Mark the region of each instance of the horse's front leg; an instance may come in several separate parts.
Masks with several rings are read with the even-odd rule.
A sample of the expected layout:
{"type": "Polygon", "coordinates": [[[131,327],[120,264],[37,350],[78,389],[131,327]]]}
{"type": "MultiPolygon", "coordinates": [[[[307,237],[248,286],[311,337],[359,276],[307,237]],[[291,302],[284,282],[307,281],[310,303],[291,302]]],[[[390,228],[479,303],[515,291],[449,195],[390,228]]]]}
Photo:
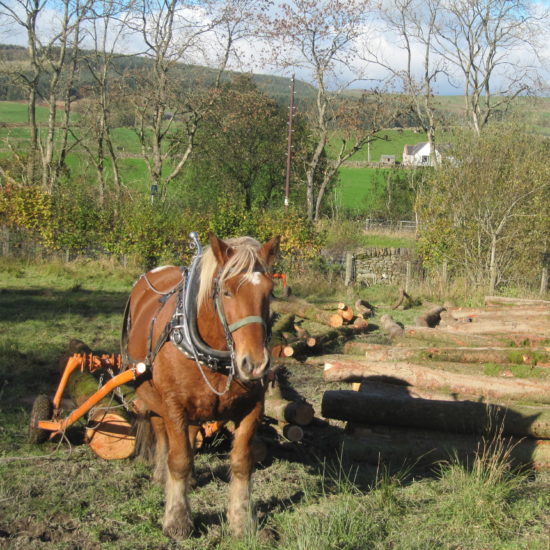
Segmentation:
{"type": "Polygon", "coordinates": [[[254,464],[252,453],[252,440],[263,411],[263,402],[258,402],[254,408],[236,427],[230,459],[231,471],[230,493],[228,511],[227,515],[231,531],[236,536],[240,536],[255,529],[255,517],[251,499],[251,476],[254,464]]]}
{"type": "Polygon", "coordinates": [[[187,428],[187,422],[182,422],[181,415],[165,418],[166,431],[168,436],[168,472],[166,478],[165,494],[166,500],[163,524],[163,530],[166,535],[177,540],[185,539],[192,533],[193,523],[187,494],[190,484],[190,480],[193,468],[193,451],[190,444],[187,428]]]}

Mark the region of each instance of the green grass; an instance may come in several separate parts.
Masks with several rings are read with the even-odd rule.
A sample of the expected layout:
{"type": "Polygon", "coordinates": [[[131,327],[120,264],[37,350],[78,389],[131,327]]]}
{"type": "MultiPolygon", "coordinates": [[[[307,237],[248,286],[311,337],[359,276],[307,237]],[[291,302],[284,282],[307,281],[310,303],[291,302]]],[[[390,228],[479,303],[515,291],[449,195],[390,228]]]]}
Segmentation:
{"type": "MultiPolygon", "coordinates": [[[[407,129],[389,129],[383,131],[376,135],[377,138],[370,145],[370,158],[371,162],[380,162],[380,155],[395,155],[396,161],[402,161],[403,148],[405,144],[413,144],[427,140],[426,135],[422,133],[407,129]]],[[[327,148],[328,157],[333,159],[340,146],[339,140],[336,136],[331,139],[327,148]]],[[[350,161],[368,161],[369,147],[365,146],[350,158],[350,161]]]]}
{"type": "Polygon", "coordinates": [[[358,211],[368,212],[379,208],[383,199],[383,190],[385,189],[384,174],[384,170],[378,170],[374,168],[364,168],[348,167],[346,166],[339,169],[339,183],[336,193],[336,197],[341,206],[345,207],[351,210],[358,211]]]}
{"type": "MultiPolygon", "coordinates": [[[[24,123],[28,122],[28,117],[27,106],[25,102],[18,102],[0,101],[0,121],[10,123],[24,123]]],[[[36,111],[37,121],[40,122],[45,122],[48,118],[48,109],[45,107],[38,106],[36,111]]]]}
{"type": "MultiPolygon", "coordinates": [[[[132,460],[106,462],[94,456],[86,445],[49,442],[37,447],[26,442],[30,406],[36,393],[52,395],[59,380],[58,360],[71,338],[80,338],[95,348],[116,352],[125,299],[139,271],[104,261],[33,264],[1,261],[0,274],[0,546],[10,548],[60,548],[150,549],[293,550],[428,549],[486,548],[513,550],[546,548],[550,513],[549,473],[539,472],[528,477],[514,472],[503,462],[486,455],[468,466],[453,460],[435,472],[391,471],[359,463],[349,464],[337,457],[339,427],[311,427],[311,442],[270,446],[274,457],[254,473],[254,498],[257,503],[260,532],[238,541],[229,535],[224,514],[227,498],[227,442],[200,452],[196,459],[197,488],[189,495],[195,519],[195,536],[179,545],[165,538],[160,529],[164,498],[163,489],[153,483],[151,467],[132,460]]],[[[288,370],[293,386],[317,407],[324,390],[329,388],[318,368],[296,364],[288,370]]],[[[400,321],[418,312],[395,312],[400,321]]],[[[393,303],[395,288],[390,288],[386,298],[393,303]]]]}

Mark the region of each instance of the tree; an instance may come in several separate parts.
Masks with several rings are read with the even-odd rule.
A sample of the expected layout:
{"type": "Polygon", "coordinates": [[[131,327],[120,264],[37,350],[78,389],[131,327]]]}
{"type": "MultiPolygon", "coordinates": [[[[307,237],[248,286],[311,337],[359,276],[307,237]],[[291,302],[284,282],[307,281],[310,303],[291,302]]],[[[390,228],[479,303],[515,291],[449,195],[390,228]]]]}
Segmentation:
{"type": "MultiPolygon", "coordinates": [[[[282,197],[286,147],[286,115],[276,102],[260,91],[249,76],[242,75],[223,85],[216,100],[204,118],[196,139],[196,147],[192,160],[194,171],[192,186],[209,202],[220,197],[230,197],[232,201],[249,210],[254,206],[264,208],[271,204],[274,196],[282,197]],[[215,194],[206,191],[210,184],[217,187],[215,194]]],[[[295,139],[295,149],[300,150],[300,139],[295,139]]]]}
{"type": "Polygon", "coordinates": [[[544,160],[550,151],[548,141],[516,130],[498,127],[492,131],[488,130],[481,136],[466,136],[452,152],[452,157],[445,162],[438,171],[433,172],[430,184],[424,187],[418,197],[420,216],[422,246],[427,263],[436,264],[446,260],[452,268],[465,274],[473,285],[486,285],[490,294],[501,283],[517,280],[518,274],[526,275],[525,251],[539,262],[547,243],[547,236],[550,231],[549,219],[544,204],[549,198],[550,169],[544,160]]]}
{"type": "Polygon", "coordinates": [[[215,1],[198,3],[193,0],[141,0],[138,4],[138,14],[132,24],[134,30],[140,32],[146,47],[145,55],[152,61],[152,67],[136,75],[137,89],[133,90],[132,99],[136,108],[137,132],[152,184],[158,187],[161,197],[165,197],[167,187],[181,172],[188,161],[194,146],[196,134],[201,120],[212,105],[237,41],[246,35],[249,23],[249,0],[228,0],[220,3],[215,1]],[[175,70],[178,64],[196,65],[200,60],[215,63],[212,80],[202,84],[190,78],[191,68],[184,72],[175,70]],[[176,126],[183,127],[184,131],[177,131],[180,141],[174,139],[176,126]]]}
{"type": "MultiPolygon", "coordinates": [[[[109,159],[113,181],[117,197],[120,198],[122,187],[119,164],[112,137],[112,113],[120,81],[114,62],[118,56],[115,50],[120,49],[123,36],[127,29],[127,22],[132,4],[121,3],[117,0],[102,0],[93,4],[89,25],[85,28],[84,42],[93,46],[81,57],[91,77],[91,83],[86,95],[85,108],[81,110],[81,132],[76,138],[87,153],[96,170],[99,193],[99,205],[104,206],[107,187],[106,174],[106,160],[109,159]]],[[[77,135],[76,127],[72,134],[77,135]]]]}
{"type": "Polygon", "coordinates": [[[435,53],[447,62],[455,71],[456,78],[462,85],[467,116],[474,131],[479,134],[497,112],[505,110],[518,95],[535,90],[540,76],[541,64],[540,55],[546,42],[549,11],[529,0],[453,0],[440,4],[436,21],[436,31],[432,44],[435,53]]]}
{"type": "Polygon", "coordinates": [[[402,59],[405,63],[397,64],[395,58],[387,59],[383,54],[376,50],[366,40],[365,47],[368,53],[366,59],[371,60],[385,68],[397,80],[402,91],[408,99],[417,119],[427,136],[432,154],[432,164],[436,165],[437,157],[435,153],[436,131],[438,121],[434,89],[437,79],[446,73],[445,62],[441,57],[437,58],[433,49],[433,42],[437,29],[437,23],[443,0],[393,0],[381,6],[381,16],[391,41],[395,36],[395,44],[403,53],[402,59]],[[415,58],[419,50],[419,59],[415,58]]]}
{"type": "Polygon", "coordinates": [[[305,172],[306,186],[306,203],[308,219],[319,220],[326,191],[335,178],[340,166],[355,153],[376,137],[376,132],[391,119],[386,112],[382,96],[376,92],[366,93],[356,100],[342,97],[350,82],[359,77],[360,71],[353,62],[357,55],[356,43],[363,30],[369,8],[368,0],[356,0],[344,3],[339,0],[295,0],[282,4],[270,15],[263,18],[264,30],[274,45],[273,62],[284,68],[301,68],[317,88],[315,104],[312,110],[309,125],[312,130],[311,151],[305,172]],[[336,135],[338,143],[334,149],[332,162],[324,163],[324,155],[332,133],[336,135]],[[343,72],[351,76],[343,81],[343,72]]]}
{"type": "Polygon", "coordinates": [[[69,123],[72,99],[72,89],[75,82],[80,41],[81,25],[87,14],[93,0],[16,0],[12,2],[0,1],[0,15],[6,17],[25,30],[27,39],[28,63],[13,71],[12,75],[28,92],[28,114],[30,129],[30,147],[28,165],[28,180],[32,183],[36,178],[36,166],[39,158],[41,166],[41,179],[43,188],[49,193],[53,192],[56,180],[64,166],[68,147],[69,123]],[[39,87],[42,79],[47,81],[46,98],[48,109],[48,119],[45,137],[41,140],[36,117],[36,106],[40,96],[39,87]],[[49,30],[40,32],[37,24],[39,17],[45,17],[48,12],[50,26],[49,30]],[[63,100],[63,113],[62,122],[58,130],[58,103],[63,100]],[[58,132],[60,139],[56,140],[58,132]]]}

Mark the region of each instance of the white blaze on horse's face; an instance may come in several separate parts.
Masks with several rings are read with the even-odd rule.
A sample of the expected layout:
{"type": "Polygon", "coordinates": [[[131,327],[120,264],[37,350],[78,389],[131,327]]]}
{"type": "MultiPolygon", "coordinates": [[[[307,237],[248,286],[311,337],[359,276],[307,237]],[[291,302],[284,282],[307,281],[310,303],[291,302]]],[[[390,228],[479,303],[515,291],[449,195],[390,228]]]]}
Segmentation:
{"type": "MultiPolygon", "coordinates": [[[[269,313],[269,303],[273,285],[271,278],[263,272],[255,271],[249,275],[235,277],[226,284],[228,292],[223,295],[223,305],[228,324],[250,317],[262,318],[267,324],[269,313]]],[[[263,378],[270,365],[270,355],[266,345],[266,327],[259,322],[253,321],[235,330],[232,334],[235,352],[235,361],[238,377],[242,380],[247,381],[263,378]]]]}
{"type": "Polygon", "coordinates": [[[248,275],[247,278],[252,285],[259,285],[261,282],[261,274],[259,271],[255,271],[248,275]]]}

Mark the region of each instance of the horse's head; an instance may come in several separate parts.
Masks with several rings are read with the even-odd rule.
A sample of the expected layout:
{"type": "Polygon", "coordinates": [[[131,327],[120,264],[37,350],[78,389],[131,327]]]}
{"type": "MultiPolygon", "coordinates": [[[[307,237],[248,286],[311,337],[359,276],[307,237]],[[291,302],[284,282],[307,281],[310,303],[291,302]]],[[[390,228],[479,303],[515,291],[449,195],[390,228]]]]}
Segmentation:
{"type": "Polygon", "coordinates": [[[216,286],[219,313],[225,318],[227,326],[233,340],[237,376],[244,381],[259,379],[266,373],[270,363],[270,356],[267,346],[267,327],[269,320],[269,305],[273,284],[269,271],[279,248],[279,237],[275,237],[262,245],[252,238],[233,239],[226,242],[211,234],[210,243],[212,252],[217,262],[218,274],[216,286]]]}

